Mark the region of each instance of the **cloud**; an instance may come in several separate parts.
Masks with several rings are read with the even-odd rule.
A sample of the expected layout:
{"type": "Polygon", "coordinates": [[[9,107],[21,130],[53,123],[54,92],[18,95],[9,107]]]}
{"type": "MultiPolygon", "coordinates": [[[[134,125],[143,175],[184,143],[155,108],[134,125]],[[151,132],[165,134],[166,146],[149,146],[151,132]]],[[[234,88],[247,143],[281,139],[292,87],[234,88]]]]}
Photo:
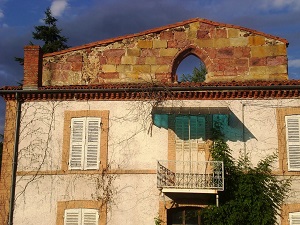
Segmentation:
{"type": "Polygon", "coordinates": [[[289,9],[295,11],[300,9],[300,1],[298,0],[264,0],[266,1],[262,1],[262,3],[261,7],[264,9],[278,9],[276,10],[289,9]]]}
{"type": "Polygon", "coordinates": [[[66,8],[67,8],[68,4],[68,0],[54,0],[51,5],[50,9],[53,16],[56,17],[60,17],[66,8]]]}
{"type": "Polygon", "coordinates": [[[0,9],[0,19],[4,18],[4,15],[3,10],[0,9]]]}
{"type": "Polygon", "coordinates": [[[289,66],[292,67],[296,68],[300,68],[300,59],[291,59],[293,60],[289,60],[289,66]]]}

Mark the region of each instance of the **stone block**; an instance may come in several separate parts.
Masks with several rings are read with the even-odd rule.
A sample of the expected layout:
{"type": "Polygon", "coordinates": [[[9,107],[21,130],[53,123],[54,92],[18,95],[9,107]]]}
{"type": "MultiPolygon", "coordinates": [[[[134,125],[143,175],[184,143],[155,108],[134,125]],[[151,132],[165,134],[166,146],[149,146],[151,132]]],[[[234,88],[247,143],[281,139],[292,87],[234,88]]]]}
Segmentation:
{"type": "Polygon", "coordinates": [[[214,39],[214,47],[217,48],[222,48],[230,46],[230,40],[226,38],[216,38],[218,39],[214,39]]]}
{"type": "Polygon", "coordinates": [[[133,48],[131,49],[127,49],[127,56],[140,56],[140,54],[141,50],[137,48],[133,48]]]}
{"type": "Polygon", "coordinates": [[[167,48],[167,41],[165,40],[153,40],[153,48],[167,48]]]}
{"type": "Polygon", "coordinates": [[[163,40],[173,40],[174,36],[173,32],[169,30],[170,31],[162,31],[160,35],[160,39],[163,40]]]}
{"type": "Polygon", "coordinates": [[[121,60],[121,64],[135,64],[136,62],[136,57],[132,56],[122,56],[121,60]]]}
{"type": "Polygon", "coordinates": [[[191,23],[190,26],[190,31],[197,31],[200,27],[200,26],[199,22],[193,22],[195,23],[191,23]]]}
{"type": "Polygon", "coordinates": [[[248,37],[240,37],[236,38],[232,38],[228,39],[230,40],[230,46],[247,46],[248,44],[248,37]]]}
{"type": "Polygon", "coordinates": [[[253,66],[255,67],[250,67],[250,75],[262,75],[267,74],[267,67],[265,66],[253,66]]]}
{"type": "Polygon", "coordinates": [[[166,73],[170,72],[170,66],[168,65],[151,65],[151,73],[166,73]]]}
{"type": "Polygon", "coordinates": [[[112,72],[116,72],[116,65],[112,65],[106,64],[107,65],[102,65],[102,71],[105,73],[112,72]]]}
{"type": "Polygon", "coordinates": [[[132,66],[130,65],[117,65],[116,70],[118,72],[122,73],[130,71],[132,71],[132,66]]]}
{"type": "Polygon", "coordinates": [[[235,38],[240,37],[240,31],[238,29],[232,28],[228,28],[228,38],[235,38]]]}
{"type": "Polygon", "coordinates": [[[173,48],[170,48],[166,49],[160,49],[160,56],[175,56],[177,54],[178,50],[179,49],[173,48]]]}
{"type": "Polygon", "coordinates": [[[251,36],[247,37],[249,38],[249,45],[252,46],[260,46],[265,45],[265,37],[259,36],[251,36]]]}
{"type": "Polygon", "coordinates": [[[286,65],[287,65],[287,57],[285,56],[269,56],[271,57],[267,57],[266,60],[266,64],[269,66],[286,65]]]}
{"type": "Polygon", "coordinates": [[[187,35],[186,34],[184,31],[180,31],[179,33],[179,31],[175,31],[174,34],[174,39],[177,40],[186,40],[187,35]]]}
{"type": "Polygon", "coordinates": [[[153,44],[152,41],[148,40],[138,40],[138,42],[137,46],[140,48],[152,48],[153,44]]]}
{"type": "Polygon", "coordinates": [[[262,58],[267,56],[267,46],[252,46],[251,49],[251,57],[254,58],[262,58]]]}
{"type": "Polygon", "coordinates": [[[214,44],[214,40],[212,39],[200,39],[202,40],[197,39],[196,41],[195,39],[195,43],[198,47],[203,48],[212,48],[214,44]]]}
{"type": "Polygon", "coordinates": [[[279,74],[277,73],[283,74],[287,73],[287,65],[281,65],[277,66],[268,66],[266,70],[267,73],[270,74],[279,74]]]}
{"type": "Polygon", "coordinates": [[[146,57],[145,60],[145,64],[156,64],[156,57],[146,57]]]}
{"type": "Polygon", "coordinates": [[[132,68],[133,73],[150,73],[150,65],[133,65],[132,68]]]}

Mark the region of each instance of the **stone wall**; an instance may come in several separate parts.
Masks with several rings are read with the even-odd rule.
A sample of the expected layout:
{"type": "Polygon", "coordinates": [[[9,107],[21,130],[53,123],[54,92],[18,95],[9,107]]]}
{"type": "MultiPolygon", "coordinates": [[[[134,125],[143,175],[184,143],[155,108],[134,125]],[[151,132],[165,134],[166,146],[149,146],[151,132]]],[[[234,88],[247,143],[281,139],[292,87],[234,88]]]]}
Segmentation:
{"type": "Polygon", "coordinates": [[[72,48],[65,51],[43,55],[43,85],[79,85],[124,82],[146,82],[150,81],[173,82],[177,81],[176,70],[181,61],[186,57],[192,54],[201,59],[205,64],[208,72],[206,82],[216,81],[249,80],[287,80],[287,60],[286,51],[287,41],[283,39],[245,28],[199,19],[194,19],[187,21],[154,29],[140,33],[97,42],[72,48]]]}

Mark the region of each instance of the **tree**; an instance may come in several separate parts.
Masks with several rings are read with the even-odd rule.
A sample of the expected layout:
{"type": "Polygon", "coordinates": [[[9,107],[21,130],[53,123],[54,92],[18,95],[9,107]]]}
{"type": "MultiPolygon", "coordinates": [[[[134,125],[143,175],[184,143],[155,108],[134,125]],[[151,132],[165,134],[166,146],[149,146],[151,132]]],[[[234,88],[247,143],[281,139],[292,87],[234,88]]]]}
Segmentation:
{"type": "Polygon", "coordinates": [[[277,217],[280,212],[280,208],[290,188],[290,179],[279,179],[272,174],[271,169],[271,165],[274,161],[276,157],[272,155],[261,160],[256,167],[251,167],[248,156],[243,156],[235,163],[231,155],[231,151],[225,141],[220,138],[220,132],[214,132],[217,133],[212,150],[212,157],[216,160],[222,160],[224,163],[225,190],[219,195],[220,206],[210,206],[202,210],[201,214],[204,224],[213,225],[251,224],[256,225],[272,225],[277,223],[277,217]]]}
{"type": "Polygon", "coordinates": [[[201,82],[205,81],[206,76],[207,72],[205,65],[203,62],[200,62],[199,65],[199,67],[194,67],[192,74],[186,74],[188,75],[182,74],[181,81],[184,82],[201,82]]]}
{"type": "MultiPolygon", "coordinates": [[[[40,40],[44,42],[42,49],[43,53],[49,53],[57,51],[63,50],[69,47],[66,43],[68,39],[64,36],[61,35],[61,29],[58,29],[56,25],[57,20],[54,16],[53,18],[50,8],[47,8],[45,12],[45,17],[43,20],[45,24],[46,25],[34,26],[35,32],[32,32],[33,38],[33,39],[38,40],[40,40]]],[[[15,61],[18,61],[22,66],[24,63],[24,58],[15,57],[15,61]]],[[[33,45],[33,41],[28,44],[33,45]]]]}

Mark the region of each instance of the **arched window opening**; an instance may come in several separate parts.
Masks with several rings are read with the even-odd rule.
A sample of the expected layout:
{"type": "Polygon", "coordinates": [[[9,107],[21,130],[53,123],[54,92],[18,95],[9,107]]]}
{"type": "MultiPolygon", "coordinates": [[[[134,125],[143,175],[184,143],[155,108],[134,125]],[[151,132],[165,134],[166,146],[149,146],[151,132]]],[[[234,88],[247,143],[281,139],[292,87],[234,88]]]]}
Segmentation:
{"type": "Polygon", "coordinates": [[[176,71],[177,79],[178,82],[204,82],[206,77],[207,71],[205,65],[199,58],[194,55],[191,54],[182,60],[179,65],[176,71]]]}

